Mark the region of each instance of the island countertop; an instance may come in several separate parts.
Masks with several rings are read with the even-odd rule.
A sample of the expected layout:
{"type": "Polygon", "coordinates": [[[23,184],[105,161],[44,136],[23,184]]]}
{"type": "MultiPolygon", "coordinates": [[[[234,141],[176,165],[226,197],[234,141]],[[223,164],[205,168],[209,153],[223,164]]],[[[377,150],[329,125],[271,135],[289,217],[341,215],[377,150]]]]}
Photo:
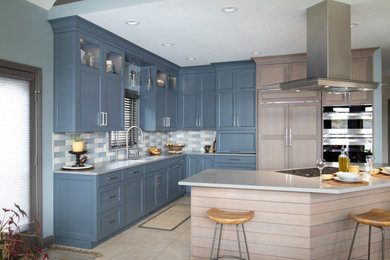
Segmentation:
{"type": "Polygon", "coordinates": [[[384,178],[371,176],[367,173],[363,173],[363,180],[367,181],[369,184],[365,186],[349,186],[333,185],[322,182],[319,177],[303,177],[272,171],[261,170],[255,171],[227,170],[217,169],[209,169],[180,181],[179,185],[202,187],[221,188],[243,189],[252,190],[285,191],[298,192],[332,194],[339,194],[374,189],[388,187],[390,187],[390,178],[384,178]]]}

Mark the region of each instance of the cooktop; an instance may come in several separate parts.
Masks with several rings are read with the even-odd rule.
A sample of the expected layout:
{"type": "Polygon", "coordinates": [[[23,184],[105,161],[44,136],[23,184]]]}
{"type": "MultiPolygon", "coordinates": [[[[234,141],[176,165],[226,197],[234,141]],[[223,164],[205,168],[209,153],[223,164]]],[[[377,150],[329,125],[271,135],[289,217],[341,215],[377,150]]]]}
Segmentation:
{"type": "MultiPolygon", "coordinates": [[[[302,169],[287,169],[289,170],[276,171],[278,172],[295,175],[305,177],[316,177],[320,176],[320,173],[318,168],[304,168],[302,169]]],[[[325,167],[322,173],[325,174],[332,174],[336,172],[338,172],[338,168],[334,167],[325,167]]]]}

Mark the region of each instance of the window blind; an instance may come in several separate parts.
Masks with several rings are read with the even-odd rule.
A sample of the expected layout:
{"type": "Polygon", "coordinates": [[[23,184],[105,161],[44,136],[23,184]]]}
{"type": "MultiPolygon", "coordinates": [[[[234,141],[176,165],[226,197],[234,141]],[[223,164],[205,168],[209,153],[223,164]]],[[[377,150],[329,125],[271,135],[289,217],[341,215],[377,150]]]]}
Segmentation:
{"type": "MultiPolygon", "coordinates": [[[[125,96],[124,103],[124,123],[126,131],[112,131],[110,134],[110,148],[115,149],[126,148],[126,136],[128,128],[135,125],[138,126],[138,95],[127,92],[125,96]]],[[[138,139],[138,131],[130,131],[129,144],[131,146],[135,144],[138,139]]]]}
{"type": "MultiPolygon", "coordinates": [[[[19,80],[0,76],[0,109],[1,113],[0,128],[0,134],[2,137],[0,153],[0,176],[1,180],[0,199],[0,208],[11,208],[15,209],[14,203],[18,204],[29,216],[31,213],[31,180],[32,168],[31,164],[35,155],[31,150],[30,142],[32,142],[30,125],[31,121],[30,116],[31,106],[33,106],[30,101],[30,85],[29,81],[19,80]]],[[[27,218],[17,223],[20,225],[27,223],[27,218]]]]}

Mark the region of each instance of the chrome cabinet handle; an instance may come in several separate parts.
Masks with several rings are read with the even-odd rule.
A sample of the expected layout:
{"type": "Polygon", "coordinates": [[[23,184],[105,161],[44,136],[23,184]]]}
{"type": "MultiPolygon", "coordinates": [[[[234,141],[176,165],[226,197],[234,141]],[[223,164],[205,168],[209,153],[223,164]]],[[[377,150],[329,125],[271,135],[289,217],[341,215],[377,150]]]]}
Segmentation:
{"type": "Polygon", "coordinates": [[[156,185],[160,185],[161,183],[161,176],[159,175],[157,176],[156,177],[156,185]]]}
{"type": "Polygon", "coordinates": [[[288,130],[289,129],[285,128],[285,147],[289,146],[288,145],[288,130]]]}
{"type": "Polygon", "coordinates": [[[105,112],[105,126],[109,125],[108,124],[108,114],[109,113],[105,112]]]}
{"type": "Polygon", "coordinates": [[[97,119],[98,123],[98,126],[104,126],[104,113],[102,112],[98,112],[98,121],[97,119]]]}
{"type": "Polygon", "coordinates": [[[233,117],[233,125],[235,128],[236,124],[236,117],[233,117]]]}
{"type": "Polygon", "coordinates": [[[289,132],[289,145],[291,148],[292,144],[292,130],[290,127],[289,132]]]}
{"type": "Polygon", "coordinates": [[[237,121],[236,124],[238,128],[239,126],[239,117],[237,115],[236,120],[237,121]]]}
{"type": "Polygon", "coordinates": [[[113,195],[105,197],[105,199],[112,199],[116,197],[116,195],[113,195]]]}
{"type": "Polygon", "coordinates": [[[132,171],[129,173],[134,174],[136,174],[140,172],[138,171],[132,171]]]}
{"type": "Polygon", "coordinates": [[[109,177],[105,179],[107,180],[113,180],[118,178],[114,176],[115,177],[109,177]]]}
{"type": "Polygon", "coordinates": [[[181,165],[175,165],[177,166],[173,166],[172,168],[177,168],[181,165]]]}
{"type": "Polygon", "coordinates": [[[112,219],[112,220],[107,223],[110,224],[117,222],[116,221],[116,219],[112,219]]]}
{"type": "Polygon", "coordinates": [[[238,159],[230,158],[227,160],[234,161],[240,161],[242,159],[238,159]]]}

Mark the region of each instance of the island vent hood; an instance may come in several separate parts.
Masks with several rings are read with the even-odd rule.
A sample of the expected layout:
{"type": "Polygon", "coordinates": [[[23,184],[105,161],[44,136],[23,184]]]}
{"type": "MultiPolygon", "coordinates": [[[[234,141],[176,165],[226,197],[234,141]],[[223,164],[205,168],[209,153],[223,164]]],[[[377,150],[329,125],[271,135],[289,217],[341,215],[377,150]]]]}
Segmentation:
{"type": "Polygon", "coordinates": [[[351,26],[350,5],[330,0],[326,0],[318,4],[307,9],[307,78],[303,79],[285,82],[278,85],[281,90],[323,90],[329,92],[348,92],[360,90],[372,90],[378,87],[379,83],[355,80],[350,80],[351,56],[351,26]]]}

